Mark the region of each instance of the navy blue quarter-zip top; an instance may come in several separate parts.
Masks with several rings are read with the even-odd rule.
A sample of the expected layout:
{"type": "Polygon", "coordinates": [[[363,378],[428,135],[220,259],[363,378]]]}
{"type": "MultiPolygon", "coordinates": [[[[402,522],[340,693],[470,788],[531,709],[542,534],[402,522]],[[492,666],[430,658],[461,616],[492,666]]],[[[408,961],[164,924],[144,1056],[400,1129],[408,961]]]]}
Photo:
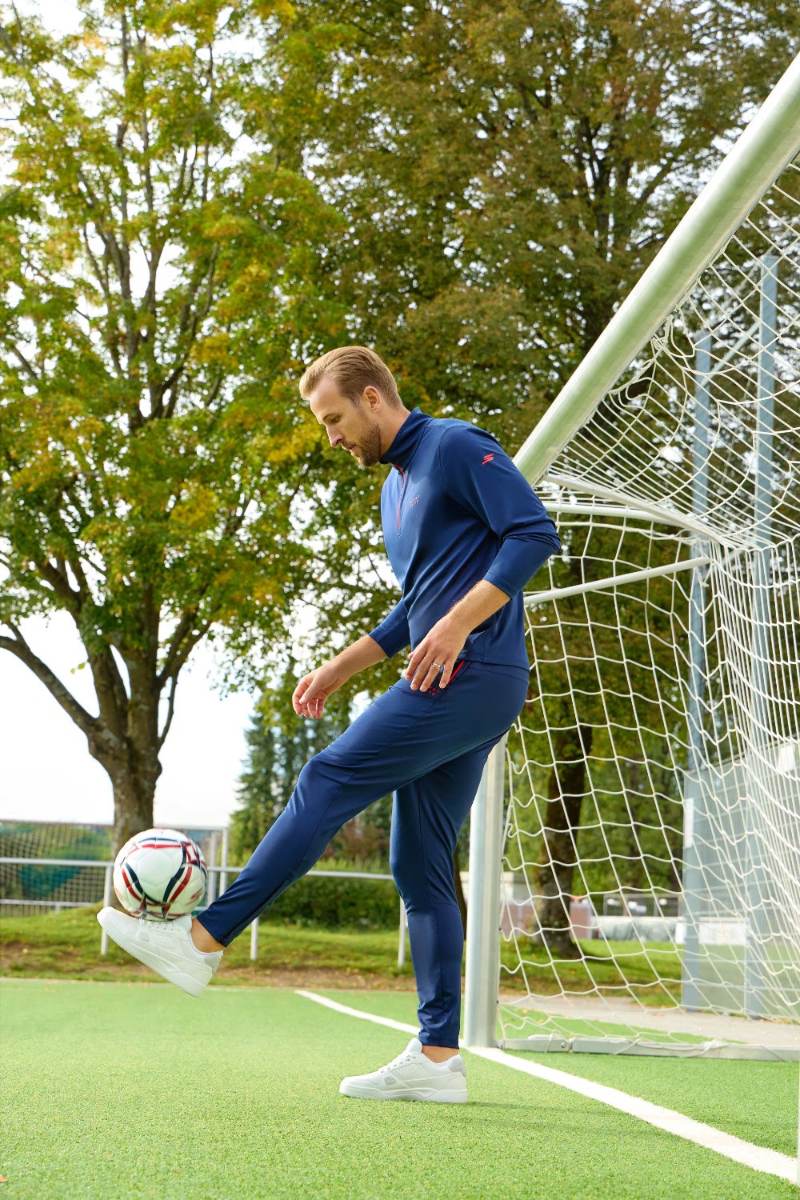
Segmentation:
{"type": "Polygon", "coordinates": [[[396,526],[399,531],[400,527],[402,502],[408,479],[408,473],[403,468],[398,466],[397,469],[399,471],[402,481],[400,496],[399,496],[397,504],[397,513],[396,526]]]}
{"type": "Polygon", "coordinates": [[[455,418],[432,418],[418,406],[409,413],[380,461],[392,466],[381,491],[381,513],[385,548],[403,594],[389,614],[370,634],[389,657],[408,644],[415,648],[437,621],[481,579],[486,579],[509,595],[510,600],[470,633],[458,658],[530,670],[524,631],[523,589],[544,561],[562,548],[555,525],[529,483],[493,436],[479,427],[455,418]]]}

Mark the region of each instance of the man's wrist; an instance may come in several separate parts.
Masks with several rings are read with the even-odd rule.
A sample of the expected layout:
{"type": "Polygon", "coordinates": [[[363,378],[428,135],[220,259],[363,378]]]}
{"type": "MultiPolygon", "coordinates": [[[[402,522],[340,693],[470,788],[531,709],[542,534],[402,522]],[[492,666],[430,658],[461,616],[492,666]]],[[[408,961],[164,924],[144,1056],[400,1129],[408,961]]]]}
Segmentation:
{"type": "Polygon", "coordinates": [[[457,613],[455,610],[451,610],[441,619],[447,629],[456,636],[461,636],[465,640],[472,631],[473,626],[468,623],[461,614],[457,613]]]}

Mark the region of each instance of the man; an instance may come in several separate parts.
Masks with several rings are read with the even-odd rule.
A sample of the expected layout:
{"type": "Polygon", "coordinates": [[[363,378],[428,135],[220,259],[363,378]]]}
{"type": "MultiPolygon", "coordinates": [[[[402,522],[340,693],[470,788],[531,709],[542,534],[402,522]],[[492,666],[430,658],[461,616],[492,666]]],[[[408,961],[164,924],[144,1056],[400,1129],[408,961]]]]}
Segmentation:
{"type": "Polygon", "coordinates": [[[333,835],[349,819],[386,794],[394,792],[390,841],[390,866],[405,905],[419,1000],[420,1033],[395,1060],[373,1073],[342,1080],[340,1093],[363,1098],[466,1102],[465,1066],[458,1050],[463,929],[454,889],[453,855],[457,837],[472,804],[488,754],[517,718],[526,698],[530,667],[525,647],[522,589],[542,563],[561,548],[555,526],[528,482],[490,434],[463,420],[431,417],[420,408],[405,409],[387,364],[366,347],[348,346],[333,350],[312,363],[300,380],[300,392],[334,448],[350,453],[362,467],[391,466],[380,495],[385,547],[402,589],[402,596],[380,625],[300,680],[291,700],[298,716],[320,717],[327,698],[353,675],[410,645],[413,649],[403,675],[326,748],[304,765],[287,807],[275,821],[234,883],[198,917],[166,922],[137,920],[105,907],[97,917],[114,941],[194,996],[214,975],[224,950],[260,912],[315,864],[333,835]]]}

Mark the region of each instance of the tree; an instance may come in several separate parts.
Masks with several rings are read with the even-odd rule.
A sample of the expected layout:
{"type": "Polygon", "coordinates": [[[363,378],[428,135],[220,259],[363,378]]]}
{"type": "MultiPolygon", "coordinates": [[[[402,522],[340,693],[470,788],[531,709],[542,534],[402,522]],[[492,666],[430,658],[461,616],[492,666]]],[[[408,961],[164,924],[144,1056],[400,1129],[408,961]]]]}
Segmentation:
{"type": "MultiPolygon", "coordinates": [[[[111,0],[99,9],[84,1],[81,32],[58,39],[7,8],[0,29],[0,59],[14,120],[4,133],[6,184],[0,198],[0,564],[7,574],[0,602],[0,647],[26,664],[85,735],[89,751],[112,779],[115,806],[114,847],[150,824],[160,753],[172,723],[179,674],[200,639],[224,634],[241,677],[258,677],[256,646],[270,654],[292,642],[292,609],[320,573],[316,549],[298,518],[298,503],[314,495],[323,463],[318,425],[297,398],[297,380],[307,348],[344,335],[339,305],[322,299],[325,247],[341,221],[289,161],[249,135],[257,97],[247,65],[228,52],[225,39],[243,30],[242,17],[218,0],[175,6],[144,0],[111,0]],[[96,695],[97,714],[83,707],[27,641],[20,626],[25,617],[66,610],[82,640],[96,695]]],[[[340,464],[324,461],[325,481],[335,477],[340,464]]]]}
{"type": "MultiPolygon", "coordinates": [[[[111,0],[99,8],[84,0],[82,33],[57,40],[11,11],[0,29],[0,50],[17,121],[5,135],[9,183],[0,199],[0,270],[6,285],[0,305],[0,563],[9,574],[0,606],[0,646],[26,662],[79,727],[114,784],[116,844],[152,820],[152,797],[181,669],[199,639],[224,637],[239,681],[258,677],[258,648],[284,663],[296,604],[312,603],[320,610],[315,649],[336,645],[344,629],[368,630],[395,595],[375,591],[383,567],[376,520],[380,480],[323,455],[318,427],[296,396],[296,379],[309,357],[344,341],[372,344],[396,373],[406,404],[479,421],[512,449],[523,440],[682,212],[715,154],[714,138],[734,131],[788,58],[800,17],[784,0],[698,6],[689,0],[455,3],[244,3],[111,0]],[[98,716],[85,712],[21,635],[25,616],[65,608],[83,640],[97,695],[98,716]],[[246,54],[225,39],[246,39],[246,54]]],[[[370,676],[377,688],[396,672],[389,660],[370,676]]]]}
{"type": "MultiPolygon", "coordinates": [[[[699,6],[691,0],[574,0],[526,0],[376,3],[302,1],[291,12],[292,37],[281,44],[281,84],[269,111],[278,130],[302,94],[307,115],[305,171],[345,220],[327,264],[338,294],[349,297],[353,338],[380,347],[396,369],[406,403],[421,403],[434,415],[457,416],[484,425],[511,450],[520,446],[683,213],[717,160],[720,140],[734,135],[789,62],[800,28],[797,6],[780,0],[728,1],[699,6]]],[[[336,483],[329,508],[364,534],[352,550],[364,563],[375,550],[370,521],[378,493],[342,491],[336,483]]],[[[333,575],[352,578],[351,547],[329,537],[326,549],[333,575]]],[[[363,598],[355,594],[345,607],[357,617],[363,598]]]]}
{"type": "MultiPolygon", "coordinates": [[[[688,0],[529,3],[511,0],[489,5],[473,0],[434,5],[421,2],[402,5],[341,3],[336,10],[349,41],[317,84],[325,99],[315,106],[317,144],[313,174],[323,194],[349,218],[333,264],[360,317],[361,340],[381,340],[404,365],[404,375],[438,415],[454,415],[483,424],[510,448],[521,443],[608,322],[616,307],[682,215],[720,155],[720,142],[735,135],[791,59],[800,27],[797,6],[769,0],[698,5],[688,0]]],[[[574,703],[554,680],[547,708],[549,770],[539,852],[540,923],[554,954],[575,954],[563,899],[571,890],[583,802],[592,789],[589,764],[599,696],[577,623],[569,633],[562,668],[591,698],[574,703]]],[[[301,24],[313,41],[324,4],[298,4],[301,24]]],[[[612,560],[614,534],[595,537],[594,554],[612,560]]],[[[573,583],[574,561],[555,568],[556,582],[573,583]]],[[[607,674],[607,687],[624,695],[625,678],[607,674]]],[[[582,611],[579,599],[563,604],[562,616],[582,611]]]]}
{"type": "Polygon", "coordinates": [[[231,816],[232,839],[231,844],[232,861],[238,864],[245,862],[289,801],[298,776],[307,760],[335,739],[350,723],[351,700],[343,691],[335,693],[328,699],[323,715],[319,719],[298,721],[291,718],[291,695],[296,685],[298,672],[296,663],[292,660],[281,676],[275,689],[264,691],[251,718],[251,725],[246,734],[248,754],[237,793],[241,805],[231,816]]]}

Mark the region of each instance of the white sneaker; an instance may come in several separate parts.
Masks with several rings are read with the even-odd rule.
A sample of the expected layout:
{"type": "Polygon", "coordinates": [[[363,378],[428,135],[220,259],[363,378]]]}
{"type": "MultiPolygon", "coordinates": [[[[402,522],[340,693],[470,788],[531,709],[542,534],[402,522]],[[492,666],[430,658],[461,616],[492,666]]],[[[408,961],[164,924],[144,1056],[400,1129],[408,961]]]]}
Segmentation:
{"type": "Polygon", "coordinates": [[[467,1103],[467,1086],[465,1065],[460,1053],[441,1063],[436,1063],[423,1053],[419,1039],[415,1036],[409,1042],[405,1050],[389,1063],[370,1074],[343,1078],[339,1088],[340,1094],[358,1098],[384,1100],[402,1099],[457,1103],[467,1103]]]}
{"type": "Polygon", "coordinates": [[[145,917],[136,918],[122,913],[110,906],[105,906],[97,915],[97,920],[111,939],[130,954],[193,997],[197,997],[214,976],[224,951],[206,952],[198,950],[191,939],[191,914],[168,920],[145,917]]]}

